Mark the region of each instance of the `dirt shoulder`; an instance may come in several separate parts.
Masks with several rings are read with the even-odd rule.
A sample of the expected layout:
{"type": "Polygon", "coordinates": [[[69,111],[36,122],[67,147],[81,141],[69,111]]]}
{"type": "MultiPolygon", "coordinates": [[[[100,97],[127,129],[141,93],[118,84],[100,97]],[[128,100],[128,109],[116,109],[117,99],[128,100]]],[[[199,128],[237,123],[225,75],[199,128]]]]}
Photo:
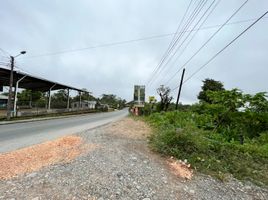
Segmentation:
{"type": "Polygon", "coordinates": [[[150,129],[143,121],[136,121],[131,118],[125,118],[117,122],[92,130],[86,131],[76,135],[77,137],[82,138],[81,145],[98,147],[88,151],[84,151],[78,154],[67,162],[65,160],[57,159],[53,162],[40,168],[20,173],[17,177],[0,181],[0,199],[100,199],[142,199],[146,200],[153,199],[168,199],[172,200],[177,199],[267,199],[268,195],[268,191],[258,187],[249,183],[245,184],[233,179],[228,182],[221,182],[210,177],[194,173],[192,178],[189,180],[183,177],[180,173],[176,173],[177,167],[171,159],[171,161],[151,151],[148,145],[147,137],[152,133],[150,129]]]}

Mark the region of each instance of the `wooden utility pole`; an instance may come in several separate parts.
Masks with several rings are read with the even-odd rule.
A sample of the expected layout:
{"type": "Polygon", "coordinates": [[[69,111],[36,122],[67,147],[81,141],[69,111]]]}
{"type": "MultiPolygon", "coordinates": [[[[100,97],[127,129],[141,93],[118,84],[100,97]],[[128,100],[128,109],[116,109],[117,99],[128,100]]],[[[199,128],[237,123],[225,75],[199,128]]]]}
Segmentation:
{"type": "Polygon", "coordinates": [[[13,82],[13,78],[14,62],[14,57],[12,56],[10,56],[11,60],[11,68],[10,75],[9,94],[8,98],[7,111],[7,120],[10,120],[11,116],[12,98],[12,92],[13,82]]]}
{"type": "Polygon", "coordinates": [[[176,109],[175,107],[176,111],[178,109],[178,105],[181,92],[181,88],[182,88],[183,81],[185,70],[185,68],[183,68],[182,77],[181,75],[181,80],[178,93],[176,104],[176,109]]]}

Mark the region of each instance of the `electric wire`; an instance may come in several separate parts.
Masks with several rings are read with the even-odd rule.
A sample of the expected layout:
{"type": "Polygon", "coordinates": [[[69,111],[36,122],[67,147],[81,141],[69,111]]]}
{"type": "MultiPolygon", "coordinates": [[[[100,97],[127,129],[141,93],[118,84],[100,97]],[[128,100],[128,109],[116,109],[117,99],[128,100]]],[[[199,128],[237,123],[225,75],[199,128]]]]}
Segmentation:
{"type": "Polygon", "coordinates": [[[246,0],[230,17],[216,30],[202,46],[187,60],[173,75],[165,84],[167,84],[184,68],[198,53],[213,39],[222,29],[240,10],[247,4],[249,0],[246,0]]]}
{"type": "MultiPolygon", "coordinates": [[[[189,41],[186,46],[186,48],[184,48],[182,52],[185,50],[191,41],[195,36],[206,21],[210,15],[214,10],[217,6],[219,4],[220,0],[218,1],[214,0],[207,9],[196,23],[193,28],[194,29],[199,25],[199,27],[195,33],[193,35],[189,41]],[[205,17],[205,19],[203,21],[201,20],[205,17]],[[202,21],[202,23],[200,25],[198,24],[202,21]],[[214,4],[215,2],[217,3],[215,4],[214,4]],[[213,3],[214,5],[213,7],[213,3]],[[212,6],[212,10],[211,8],[212,6]],[[210,9],[210,13],[209,11],[210,9]],[[207,17],[206,15],[207,13],[207,17]]],[[[191,32],[188,33],[188,34],[181,43],[176,49],[175,51],[169,58],[160,70],[159,69],[158,76],[159,76],[162,71],[167,67],[169,63],[177,53],[190,36],[191,34],[191,32]]],[[[153,79],[155,80],[158,78],[153,79]]]]}
{"type": "MultiPolygon", "coordinates": [[[[31,59],[57,55],[72,53],[82,51],[86,51],[92,49],[102,48],[106,47],[123,45],[125,44],[138,42],[141,41],[151,40],[160,38],[169,37],[175,34],[175,32],[171,33],[169,33],[156,35],[150,36],[134,39],[121,41],[108,43],[81,48],[65,50],[54,52],[45,53],[31,56],[28,56],[18,57],[17,60],[22,59],[31,59]]],[[[249,18],[251,19],[240,20],[228,23],[228,24],[225,25],[232,25],[250,22],[255,20],[258,18],[249,18]]],[[[200,29],[200,30],[204,30],[213,29],[218,27],[222,25],[223,24],[216,24],[214,25],[206,26],[200,29]]],[[[186,32],[194,32],[198,30],[199,29],[191,29],[189,30],[184,31],[186,32]]],[[[268,17],[263,17],[266,19],[268,19],[268,17]]],[[[183,31],[179,32],[180,33],[183,31]]]]}
{"type": "Polygon", "coordinates": [[[157,66],[153,71],[152,73],[154,73],[158,66],[164,58],[168,53],[177,37],[178,33],[180,34],[182,32],[179,32],[181,25],[182,25],[185,18],[188,13],[189,10],[191,6],[193,0],[191,0],[187,7],[185,12],[181,20],[180,21],[176,31],[166,51],[163,55],[157,66]]]}
{"type": "MultiPolygon", "coordinates": [[[[238,39],[250,29],[266,15],[267,15],[268,11],[265,12],[265,13],[261,15],[258,19],[251,24],[239,34],[233,39],[225,46],[213,56],[204,64],[200,67],[193,73],[184,81],[183,80],[183,84],[184,84],[189,81],[192,77],[205,67],[212,61],[220,54],[225,50],[238,39]]],[[[180,86],[178,86],[171,90],[174,90],[178,88],[180,86]]]]}
{"type": "MultiPolygon", "coordinates": [[[[221,1],[222,0],[218,0],[217,2],[211,10],[210,12],[199,26],[197,29],[197,31],[194,31],[194,35],[193,33],[190,39],[189,39],[187,43],[181,51],[179,55],[176,58],[171,65],[171,66],[175,65],[175,64],[181,56],[182,56],[197,34],[199,30],[203,30],[203,28],[202,28],[205,23],[209,17],[213,12],[221,1]]],[[[163,84],[166,85],[166,84],[167,83],[163,84]]],[[[177,53],[177,50],[176,51],[177,53]]]]}
{"type": "Polygon", "coordinates": [[[161,61],[157,66],[156,70],[155,71],[151,76],[149,79],[148,83],[147,81],[147,86],[149,86],[151,81],[153,80],[153,78],[158,71],[159,70],[166,59],[170,54],[172,51],[176,46],[184,34],[185,32],[195,19],[203,8],[207,2],[208,1],[201,0],[196,7],[186,23],[182,31],[181,30],[182,35],[181,33],[174,42],[172,46],[168,52],[168,53],[161,61]]]}

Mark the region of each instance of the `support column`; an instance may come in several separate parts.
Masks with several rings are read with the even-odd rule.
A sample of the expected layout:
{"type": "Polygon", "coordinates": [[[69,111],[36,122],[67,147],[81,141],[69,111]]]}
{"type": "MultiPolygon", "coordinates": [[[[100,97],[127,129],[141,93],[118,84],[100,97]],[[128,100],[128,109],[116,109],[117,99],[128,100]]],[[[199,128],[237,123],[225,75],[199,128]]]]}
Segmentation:
{"type": "Polygon", "coordinates": [[[50,110],[51,100],[51,90],[49,90],[48,93],[48,110],[50,110]]]}
{"type": "Polygon", "coordinates": [[[79,91],[79,108],[81,109],[82,106],[81,101],[81,91],[79,91]]]}
{"type": "Polygon", "coordinates": [[[49,94],[48,92],[49,95],[48,108],[49,111],[51,107],[51,91],[56,85],[55,83],[49,90],[49,94]]]}
{"type": "Polygon", "coordinates": [[[13,83],[13,79],[14,63],[14,57],[12,56],[10,56],[11,60],[11,69],[10,74],[9,89],[8,101],[7,106],[7,120],[10,120],[11,116],[12,102],[12,93],[13,83]]]}
{"type": "Polygon", "coordinates": [[[69,94],[70,92],[68,87],[67,92],[67,107],[68,111],[70,107],[70,95],[69,94]]]}
{"type": "Polygon", "coordinates": [[[18,88],[20,81],[21,81],[26,77],[28,76],[26,75],[24,76],[16,82],[15,92],[14,105],[13,109],[15,117],[16,115],[17,117],[17,98],[18,88]]]}

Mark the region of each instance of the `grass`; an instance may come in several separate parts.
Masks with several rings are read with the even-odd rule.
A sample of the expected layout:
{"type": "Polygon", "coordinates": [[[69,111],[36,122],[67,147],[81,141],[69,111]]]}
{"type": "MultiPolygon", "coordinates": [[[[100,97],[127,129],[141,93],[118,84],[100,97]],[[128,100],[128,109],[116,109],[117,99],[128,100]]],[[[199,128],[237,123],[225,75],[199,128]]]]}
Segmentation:
{"type": "Polygon", "coordinates": [[[145,118],[145,119],[153,127],[154,131],[150,139],[150,144],[153,149],[165,155],[172,156],[182,160],[187,159],[196,170],[203,173],[212,175],[222,180],[223,180],[231,174],[236,178],[242,180],[248,180],[259,185],[264,185],[268,186],[268,132],[262,134],[259,138],[251,140],[246,140],[243,145],[236,141],[227,142],[223,136],[210,130],[204,130],[198,127],[195,120],[196,116],[191,113],[167,112],[169,113],[157,113],[145,118]]]}

